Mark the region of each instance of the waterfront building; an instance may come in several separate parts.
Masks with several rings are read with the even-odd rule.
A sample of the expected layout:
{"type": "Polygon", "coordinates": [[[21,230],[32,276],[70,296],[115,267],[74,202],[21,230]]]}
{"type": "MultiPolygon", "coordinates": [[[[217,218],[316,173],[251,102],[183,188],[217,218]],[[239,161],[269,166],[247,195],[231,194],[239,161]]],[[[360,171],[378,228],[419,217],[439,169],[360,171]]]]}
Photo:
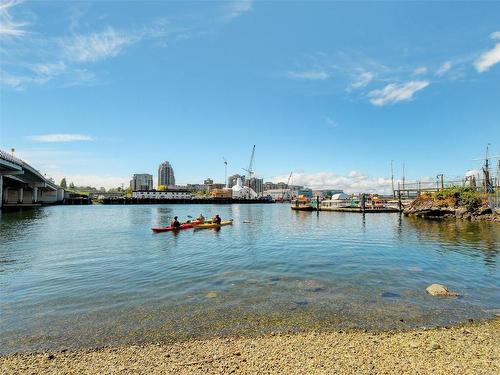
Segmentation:
{"type": "Polygon", "coordinates": [[[264,188],[263,179],[254,177],[251,177],[247,182],[246,186],[247,186],[253,190],[259,195],[261,195],[264,190],[264,188]]]}
{"type": "Polygon", "coordinates": [[[272,199],[277,201],[281,201],[282,199],[287,201],[292,200],[295,196],[293,191],[289,189],[269,189],[271,190],[266,190],[263,192],[263,196],[272,198],[272,199]]]}
{"type": "Polygon", "coordinates": [[[171,165],[168,161],[164,161],[166,162],[161,163],[158,169],[158,186],[175,186],[175,180],[174,171],[171,165]]]}
{"type": "Polygon", "coordinates": [[[130,186],[131,190],[152,190],[153,188],[153,176],[149,174],[134,174],[131,181],[130,182],[130,186]]]}
{"type": "Polygon", "coordinates": [[[254,190],[247,186],[243,186],[242,179],[238,177],[236,184],[231,188],[232,190],[232,197],[238,199],[256,199],[258,196],[256,192],[254,190]]]}
{"type": "Polygon", "coordinates": [[[97,200],[108,199],[118,199],[123,197],[123,192],[90,192],[89,191],[88,198],[92,200],[97,199],[97,200]]]}
{"type": "Polygon", "coordinates": [[[207,191],[210,192],[216,189],[222,189],[226,187],[226,185],[222,183],[214,183],[210,185],[207,185],[207,191]]]}
{"type": "Polygon", "coordinates": [[[231,188],[237,184],[237,180],[240,179],[241,179],[242,184],[245,185],[245,176],[239,175],[240,174],[236,174],[228,177],[228,182],[227,187],[230,188],[231,188]]]}
{"type": "Polygon", "coordinates": [[[275,183],[271,182],[265,182],[263,188],[264,191],[267,191],[277,189],[277,187],[275,183]]]}
{"type": "Polygon", "coordinates": [[[160,200],[165,199],[192,199],[192,194],[188,189],[184,188],[170,188],[160,191],[155,190],[143,191],[132,191],[132,198],[143,199],[156,199],[160,200]]]}
{"type": "Polygon", "coordinates": [[[213,198],[233,198],[232,191],[233,193],[232,188],[220,187],[222,188],[215,188],[211,190],[211,194],[213,198]]]}
{"type": "Polygon", "coordinates": [[[186,189],[192,192],[207,192],[208,190],[208,185],[204,184],[187,184],[186,189]]]}

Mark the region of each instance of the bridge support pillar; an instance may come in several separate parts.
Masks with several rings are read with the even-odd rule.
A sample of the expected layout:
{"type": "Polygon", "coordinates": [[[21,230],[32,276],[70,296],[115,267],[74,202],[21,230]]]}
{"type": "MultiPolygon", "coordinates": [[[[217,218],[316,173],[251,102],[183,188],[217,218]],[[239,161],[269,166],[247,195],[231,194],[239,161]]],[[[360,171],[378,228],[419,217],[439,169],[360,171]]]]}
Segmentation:
{"type": "Polygon", "coordinates": [[[2,209],[3,205],[3,177],[4,176],[0,175],[0,210],[2,209]]]}
{"type": "Polygon", "coordinates": [[[37,203],[38,201],[38,187],[33,187],[32,200],[33,203],[37,203]]]}
{"type": "Polygon", "coordinates": [[[19,188],[18,191],[18,202],[19,204],[23,203],[24,197],[24,190],[23,188],[19,188]]]}

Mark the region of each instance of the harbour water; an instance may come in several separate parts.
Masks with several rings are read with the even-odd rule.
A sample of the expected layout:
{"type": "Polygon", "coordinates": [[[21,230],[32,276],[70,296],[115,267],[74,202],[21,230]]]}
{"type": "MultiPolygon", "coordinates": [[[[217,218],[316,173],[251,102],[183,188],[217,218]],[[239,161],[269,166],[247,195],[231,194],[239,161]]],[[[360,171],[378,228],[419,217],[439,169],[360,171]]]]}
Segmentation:
{"type": "Polygon", "coordinates": [[[492,317],[500,312],[500,276],[497,256],[500,251],[500,224],[451,221],[430,221],[403,217],[398,213],[376,214],[293,212],[287,204],[255,205],[58,206],[0,215],[0,353],[46,350],[117,344],[166,341],[239,334],[254,335],[274,331],[328,330],[341,328],[398,329],[449,324],[492,317]],[[183,221],[201,212],[207,217],[219,213],[223,219],[234,218],[234,224],[220,229],[153,234],[150,227],[167,224],[175,214],[183,221]],[[424,288],[433,283],[440,283],[461,294],[461,298],[436,298],[427,294],[424,288]]]}

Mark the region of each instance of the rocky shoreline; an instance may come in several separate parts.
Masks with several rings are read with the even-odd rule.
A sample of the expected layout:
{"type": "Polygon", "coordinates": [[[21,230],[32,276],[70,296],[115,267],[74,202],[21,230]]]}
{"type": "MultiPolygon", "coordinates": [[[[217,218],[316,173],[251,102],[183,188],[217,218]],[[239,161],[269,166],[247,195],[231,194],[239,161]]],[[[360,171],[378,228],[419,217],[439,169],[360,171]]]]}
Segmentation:
{"type": "Polygon", "coordinates": [[[373,374],[500,374],[500,318],[491,321],[441,328],[412,330],[403,332],[373,332],[361,331],[313,332],[293,334],[272,334],[256,338],[239,337],[181,342],[169,345],[164,344],[133,346],[109,347],[91,350],[64,351],[55,353],[17,354],[0,357],[0,373],[5,374],[164,374],[264,374],[329,374],[340,373],[373,374]]]}
{"type": "Polygon", "coordinates": [[[439,199],[428,195],[424,195],[414,200],[410,206],[404,209],[404,215],[431,219],[439,219],[450,218],[474,221],[487,221],[500,222],[500,213],[491,211],[493,210],[488,206],[487,201],[478,202],[477,208],[465,205],[458,199],[439,199]]]}

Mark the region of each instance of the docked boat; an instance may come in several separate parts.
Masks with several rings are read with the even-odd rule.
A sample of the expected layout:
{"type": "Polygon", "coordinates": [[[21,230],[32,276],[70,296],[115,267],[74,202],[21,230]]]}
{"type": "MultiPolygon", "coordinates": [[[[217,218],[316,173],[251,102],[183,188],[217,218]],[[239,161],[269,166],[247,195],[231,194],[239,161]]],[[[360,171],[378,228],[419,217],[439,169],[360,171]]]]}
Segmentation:
{"type": "Polygon", "coordinates": [[[315,209],[314,208],[311,203],[311,200],[301,195],[294,200],[292,202],[291,209],[297,211],[312,211],[315,209]]]}
{"type": "Polygon", "coordinates": [[[321,201],[319,208],[322,211],[336,211],[339,209],[351,208],[355,202],[353,202],[350,196],[344,193],[335,194],[329,199],[321,201]]]}

